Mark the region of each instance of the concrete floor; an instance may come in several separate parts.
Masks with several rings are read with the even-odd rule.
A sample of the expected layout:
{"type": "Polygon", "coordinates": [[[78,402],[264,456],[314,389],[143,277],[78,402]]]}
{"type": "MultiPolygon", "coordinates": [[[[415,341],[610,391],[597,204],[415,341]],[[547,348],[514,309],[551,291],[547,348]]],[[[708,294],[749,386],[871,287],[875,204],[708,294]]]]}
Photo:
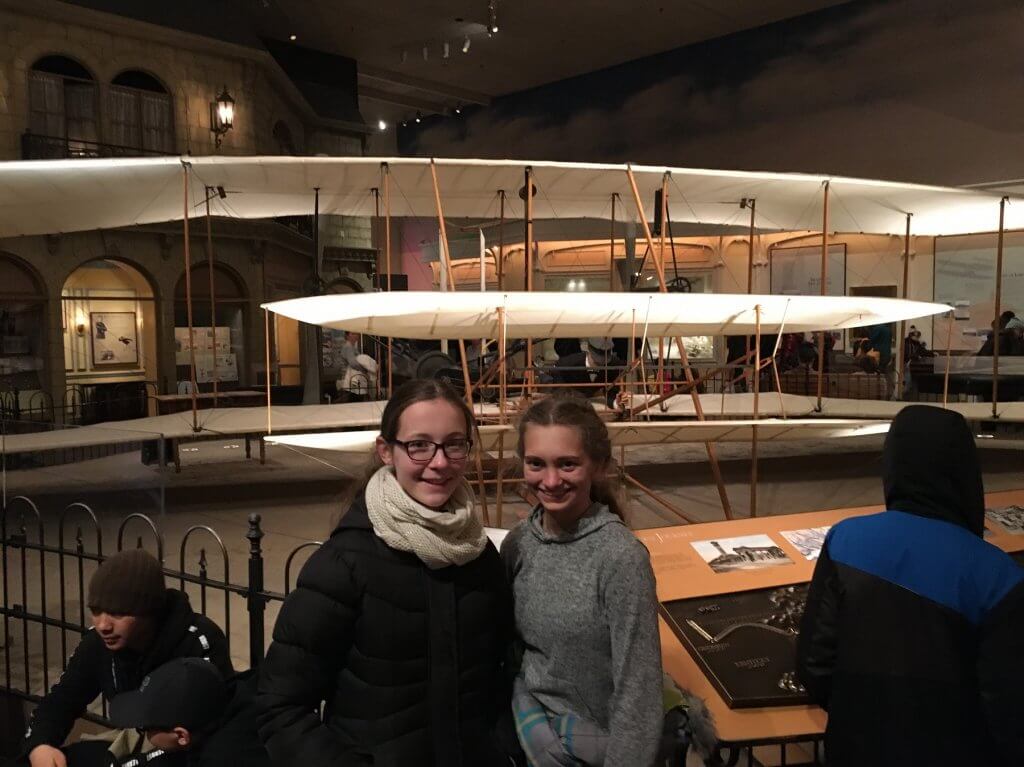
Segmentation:
{"type": "MultiPolygon", "coordinates": [[[[250,551],[248,516],[259,513],[264,534],[261,543],[266,589],[284,592],[287,560],[297,549],[288,574],[291,584],[312,548],[298,548],[329,535],[345,494],[363,461],[328,453],[302,454],[283,447],[269,447],[267,465],[245,459],[241,440],[203,441],[185,447],[181,474],[143,465],[135,452],[68,465],[6,472],[6,498],[25,494],[40,507],[41,525],[27,515],[27,539],[57,546],[62,510],[75,501],[87,503],[97,515],[105,554],[116,550],[121,520],[134,511],[151,517],[162,535],[165,566],[198,574],[201,551],[206,556],[209,578],[245,585],[250,551]],[[183,536],[200,526],[216,531],[224,550],[207,529],[195,530],[182,553],[183,536]]],[[[883,503],[879,468],[882,437],[873,436],[838,441],[771,443],[760,446],[758,508],[763,515],[883,503]]],[[[631,448],[625,459],[630,474],[698,522],[722,519],[722,509],[702,444],[631,448]]],[[[65,558],[64,594],[60,591],[59,556],[9,549],[3,581],[8,603],[27,604],[30,611],[60,618],[62,606],[70,620],[77,620],[82,608],[76,559],[65,558]]],[[[27,636],[20,620],[7,621],[3,674],[16,686],[24,686],[26,660],[31,691],[40,693],[59,676],[62,642],[59,630],[29,626],[27,636]]],[[[208,590],[207,613],[227,630],[236,666],[249,666],[249,619],[244,598],[208,590]]],[[[986,490],[1024,488],[1024,443],[982,441],[986,490]]],[[[734,515],[747,516],[750,502],[750,446],[745,444],[724,444],[717,447],[734,515]]],[[[640,492],[628,492],[630,523],[637,529],[680,524],[683,520],[640,492]]],[[[73,548],[80,528],[84,552],[97,551],[95,532],[84,512],[70,511],[64,523],[65,548],[73,548]]],[[[156,551],[155,537],[142,520],[133,519],[123,531],[123,546],[134,546],[140,536],[148,549],[156,551]]],[[[511,528],[528,510],[526,503],[510,492],[505,496],[503,526],[511,528]]],[[[7,530],[17,530],[26,504],[16,503],[8,509],[7,530]]],[[[268,642],[279,602],[267,606],[265,638],[268,642]]],[[[197,607],[202,599],[199,586],[187,588],[197,607]]],[[[86,584],[95,564],[86,561],[81,576],[86,584]]],[[[778,758],[776,750],[759,756],[768,764],[778,758]]],[[[66,639],[69,652],[76,640],[69,632],[66,639]]]]}

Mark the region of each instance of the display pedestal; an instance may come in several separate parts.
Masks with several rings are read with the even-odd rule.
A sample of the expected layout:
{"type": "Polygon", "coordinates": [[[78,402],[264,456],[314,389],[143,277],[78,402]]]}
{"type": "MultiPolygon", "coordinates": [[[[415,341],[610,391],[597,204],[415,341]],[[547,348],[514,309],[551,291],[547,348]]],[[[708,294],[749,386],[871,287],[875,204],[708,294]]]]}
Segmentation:
{"type": "MultiPolygon", "coordinates": [[[[833,525],[848,517],[870,514],[883,510],[881,505],[636,531],[639,539],[648,547],[657,582],[658,597],[668,618],[686,626],[687,636],[693,632],[692,648],[712,645],[685,623],[691,613],[709,605],[719,605],[719,611],[705,612],[705,616],[740,606],[752,598],[758,608],[745,614],[759,621],[766,614],[756,596],[737,597],[740,593],[773,590],[809,582],[815,565],[782,531],[804,531],[833,525]],[[792,563],[716,572],[692,543],[720,542],[720,546],[739,538],[767,535],[792,563]]],[[[733,659],[749,667],[753,694],[744,697],[743,683],[734,683],[730,693],[729,680],[717,678],[708,661],[702,664],[686,646],[663,615],[660,628],[664,668],[678,684],[704,699],[714,719],[721,743],[728,747],[781,744],[821,739],[827,716],[819,707],[800,702],[782,705],[800,697],[780,695],[766,702],[755,699],[767,688],[752,682],[781,652],[775,639],[790,643],[785,637],[766,634],[766,640],[760,642],[750,629],[740,629],[728,638],[743,641],[744,657],[733,659]],[[740,637],[739,631],[751,632],[740,637]]],[[[1024,534],[1012,534],[988,517],[986,540],[1013,555],[1024,551],[1024,534]]],[[[993,508],[1024,504],[1024,489],[986,494],[986,507],[993,508]]],[[[695,621],[704,630],[720,628],[714,621],[695,621]]],[[[777,668],[773,666],[765,679],[774,678],[777,668]]]]}

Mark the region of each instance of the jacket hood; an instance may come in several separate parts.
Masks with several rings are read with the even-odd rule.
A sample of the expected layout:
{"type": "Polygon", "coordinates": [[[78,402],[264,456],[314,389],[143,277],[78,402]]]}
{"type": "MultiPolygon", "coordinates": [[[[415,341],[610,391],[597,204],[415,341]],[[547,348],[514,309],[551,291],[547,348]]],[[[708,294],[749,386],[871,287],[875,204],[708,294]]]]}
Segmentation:
{"type": "Polygon", "coordinates": [[[543,515],[543,506],[537,505],[531,512],[528,521],[529,530],[540,540],[545,543],[569,543],[585,537],[610,524],[623,524],[621,519],[609,510],[606,505],[594,502],[579,521],[574,531],[558,535],[553,535],[545,530],[542,523],[543,515]]]}
{"type": "Polygon", "coordinates": [[[176,649],[183,639],[188,636],[190,627],[195,623],[195,614],[192,608],[187,594],[177,589],[168,588],[166,594],[166,602],[154,643],[141,656],[144,667],[150,669],[157,667],[177,656],[176,649]]]}
{"type": "Polygon", "coordinates": [[[957,524],[979,536],[983,534],[985,505],[982,475],[973,434],[966,421],[960,414],[930,406],[916,405],[904,408],[893,421],[883,449],[883,483],[887,508],[957,524]]]}

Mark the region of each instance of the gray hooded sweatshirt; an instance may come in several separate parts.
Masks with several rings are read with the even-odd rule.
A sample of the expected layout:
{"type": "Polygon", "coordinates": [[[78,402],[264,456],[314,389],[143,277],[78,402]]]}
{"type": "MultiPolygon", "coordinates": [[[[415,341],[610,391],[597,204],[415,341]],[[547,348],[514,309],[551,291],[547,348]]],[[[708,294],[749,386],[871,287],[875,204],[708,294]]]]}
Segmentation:
{"type": "Polygon", "coordinates": [[[609,735],[604,767],[647,767],[654,762],[662,729],[662,670],[655,583],[647,549],[606,506],[595,502],[572,533],[554,536],[542,529],[542,509],[538,506],[503,542],[501,553],[514,593],[517,630],[524,646],[520,680],[553,717],[572,713],[593,721],[609,735]]]}

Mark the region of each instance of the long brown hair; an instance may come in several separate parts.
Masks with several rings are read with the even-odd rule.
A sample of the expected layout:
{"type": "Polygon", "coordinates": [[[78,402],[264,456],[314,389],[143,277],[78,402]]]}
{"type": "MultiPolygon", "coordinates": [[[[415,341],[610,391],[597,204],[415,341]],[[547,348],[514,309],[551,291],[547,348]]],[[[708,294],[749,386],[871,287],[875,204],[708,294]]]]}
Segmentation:
{"type": "Polygon", "coordinates": [[[615,479],[607,476],[606,470],[611,462],[611,444],[607,427],[590,403],[580,397],[559,395],[539,400],[533,403],[520,419],[518,427],[518,443],[517,452],[522,460],[524,456],[525,434],[528,426],[565,426],[577,429],[585,455],[601,470],[594,478],[591,490],[592,500],[606,505],[609,510],[625,522],[625,511],[619,484],[615,479]]]}
{"type": "MultiPolygon", "coordinates": [[[[412,379],[402,384],[395,389],[383,412],[380,425],[380,436],[389,443],[397,439],[401,415],[410,407],[418,402],[441,400],[449,403],[462,413],[465,420],[467,437],[473,440],[476,432],[474,417],[466,402],[446,381],[437,379],[412,379]]],[[[337,524],[347,511],[353,499],[365,489],[371,477],[384,465],[379,456],[375,445],[359,480],[344,494],[339,515],[333,522],[332,528],[337,524]]]]}

